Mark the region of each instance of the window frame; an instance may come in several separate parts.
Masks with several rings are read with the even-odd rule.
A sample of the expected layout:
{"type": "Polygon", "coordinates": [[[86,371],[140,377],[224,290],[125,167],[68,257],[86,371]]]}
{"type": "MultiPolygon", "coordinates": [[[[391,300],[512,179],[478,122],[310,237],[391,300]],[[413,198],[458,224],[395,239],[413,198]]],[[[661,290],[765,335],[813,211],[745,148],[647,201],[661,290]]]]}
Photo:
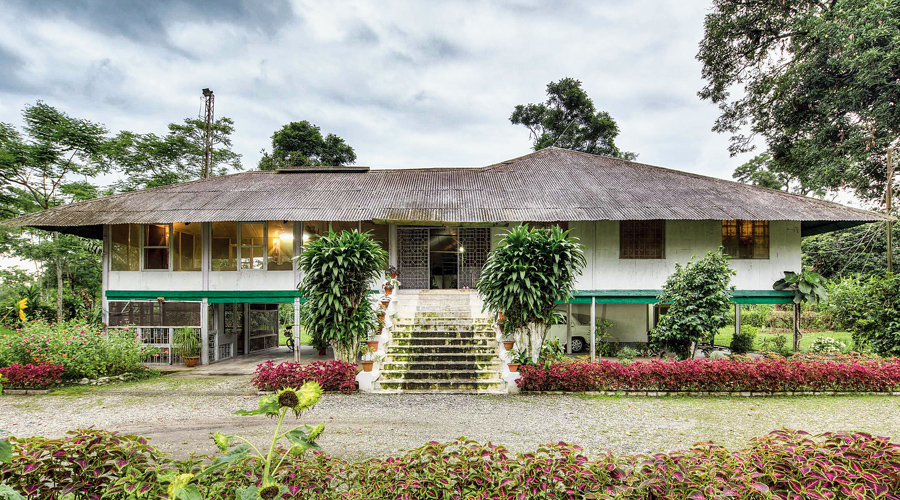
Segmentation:
{"type": "Polygon", "coordinates": [[[172,249],[173,241],[173,232],[172,223],[154,223],[152,224],[141,224],[140,239],[140,246],[141,250],[140,257],[140,268],[141,272],[173,272],[173,253],[172,249]],[[146,249],[163,249],[167,249],[168,261],[168,267],[165,269],[147,269],[145,261],[146,253],[146,249]],[[148,246],[145,244],[147,228],[149,226],[165,226],[168,228],[167,239],[167,246],[148,246]]]}
{"type": "MultiPolygon", "coordinates": [[[[296,237],[294,233],[296,229],[296,221],[282,221],[283,224],[287,224],[291,229],[292,238],[291,249],[292,254],[291,259],[291,269],[277,269],[271,271],[273,272],[293,272],[297,265],[294,253],[295,253],[296,245],[294,241],[296,237]]],[[[271,237],[269,231],[269,221],[265,221],[265,226],[264,230],[265,238],[264,237],[266,248],[265,247],[264,270],[269,271],[268,266],[270,257],[268,244],[271,237]]]]}
{"type": "Polygon", "coordinates": [[[649,220],[619,220],[619,260],[666,260],[666,231],[667,221],[663,219],[653,219],[649,220]],[[625,241],[623,237],[623,225],[627,223],[635,224],[638,223],[652,223],[661,225],[660,256],[658,257],[630,256],[626,257],[624,254],[625,241]]]}
{"type": "MultiPolygon", "coordinates": [[[[238,247],[237,250],[237,267],[239,272],[252,271],[252,272],[267,271],[268,257],[268,221],[238,221],[237,236],[238,247]],[[243,241],[243,224],[262,224],[262,245],[245,245],[243,241]],[[243,252],[244,248],[252,249],[255,248],[262,248],[262,267],[258,269],[250,268],[243,268],[243,252]]],[[[253,258],[251,253],[250,259],[253,258]]]]}
{"type": "Polygon", "coordinates": [[[769,220],[734,219],[732,220],[722,220],[720,224],[721,244],[726,254],[730,256],[732,260],[769,260],[771,257],[771,225],[769,220]],[[756,237],[755,235],[757,224],[765,224],[766,251],[764,256],[758,257],[754,256],[746,257],[739,255],[732,255],[728,250],[725,240],[724,228],[726,223],[735,222],[735,237],[738,242],[738,254],[741,248],[740,242],[742,237],[741,231],[742,223],[749,220],[752,223],[749,237],[752,242],[751,253],[756,254],[756,237]]]}

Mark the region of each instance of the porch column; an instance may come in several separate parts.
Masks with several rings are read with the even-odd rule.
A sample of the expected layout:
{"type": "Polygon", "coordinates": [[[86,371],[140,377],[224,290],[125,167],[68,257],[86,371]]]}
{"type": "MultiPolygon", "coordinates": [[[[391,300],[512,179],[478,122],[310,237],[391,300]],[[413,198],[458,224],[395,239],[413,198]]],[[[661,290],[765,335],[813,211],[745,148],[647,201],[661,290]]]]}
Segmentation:
{"type": "Polygon", "coordinates": [[[736,302],[735,306],[734,317],[735,317],[734,328],[735,328],[734,333],[735,335],[739,335],[741,331],[741,304],[737,303],[736,302]]]}
{"type": "Polygon", "coordinates": [[[793,307],[793,350],[798,353],[800,348],[800,343],[802,336],[800,329],[801,313],[800,304],[794,302],[793,307]]]}
{"type": "Polygon", "coordinates": [[[200,360],[200,365],[206,365],[210,363],[209,350],[209,345],[208,341],[209,337],[209,308],[208,299],[205,297],[201,299],[200,320],[200,335],[201,339],[200,360]]]}
{"type": "Polygon", "coordinates": [[[243,339],[243,351],[245,356],[250,353],[250,321],[249,316],[250,312],[249,303],[240,304],[243,308],[244,313],[243,318],[243,328],[244,332],[243,339]]]}
{"type": "Polygon", "coordinates": [[[110,226],[105,224],[102,226],[102,249],[101,272],[101,304],[102,320],[103,324],[108,326],[109,322],[109,303],[106,294],[109,289],[110,260],[111,256],[110,231],[110,226]]]}
{"type": "Polygon", "coordinates": [[[590,342],[591,362],[596,362],[596,297],[592,297],[591,306],[591,312],[590,319],[591,323],[590,328],[590,342]]]}
{"type": "Polygon", "coordinates": [[[295,296],[293,305],[294,305],[293,313],[294,317],[293,333],[294,339],[294,361],[299,363],[301,361],[300,352],[300,298],[295,296]]]}
{"type": "Polygon", "coordinates": [[[572,304],[568,302],[567,307],[566,335],[567,336],[566,343],[566,354],[572,354],[571,345],[572,336],[571,333],[572,309],[572,304]]]}

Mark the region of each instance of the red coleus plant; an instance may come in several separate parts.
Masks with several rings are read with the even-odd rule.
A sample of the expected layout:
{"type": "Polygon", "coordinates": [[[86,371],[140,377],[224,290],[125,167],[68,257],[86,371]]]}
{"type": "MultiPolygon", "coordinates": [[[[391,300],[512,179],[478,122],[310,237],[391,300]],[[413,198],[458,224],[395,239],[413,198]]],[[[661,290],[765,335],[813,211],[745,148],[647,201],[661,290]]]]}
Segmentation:
{"type": "Polygon", "coordinates": [[[338,391],[349,394],[358,389],[355,378],[358,371],[358,365],[337,360],[329,361],[314,361],[305,365],[292,362],[284,362],[276,365],[271,359],[256,366],[255,375],[251,381],[259,390],[278,390],[288,387],[300,387],[307,381],[317,381],[324,391],[338,391]]]}
{"type": "Polygon", "coordinates": [[[520,367],[518,383],[520,389],[534,391],[627,391],[780,392],[814,391],[884,392],[900,390],[900,359],[883,360],[845,357],[836,360],[822,357],[798,357],[794,358],[754,359],[698,359],[681,361],[655,360],[624,365],[614,361],[555,363],[548,365],[531,365],[520,367]]]}
{"type": "Polygon", "coordinates": [[[17,363],[0,369],[0,378],[6,379],[3,383],[4,386],[12,389],[46,389],[58,383],[61,379],[64,368],[59,365],[51,364],[35,365],[31,364],[21,365],[17,363]]]}

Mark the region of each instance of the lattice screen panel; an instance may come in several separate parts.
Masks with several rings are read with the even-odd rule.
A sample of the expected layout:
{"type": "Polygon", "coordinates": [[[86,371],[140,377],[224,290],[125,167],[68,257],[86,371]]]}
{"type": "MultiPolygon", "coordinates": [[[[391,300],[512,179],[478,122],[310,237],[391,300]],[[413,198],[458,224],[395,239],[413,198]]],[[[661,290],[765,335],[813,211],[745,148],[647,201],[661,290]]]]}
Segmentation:
{"type": "Polygon", "coordinates": [[[413,228],[399,227],[398,232],[398,242],[399,250],[398,257],[399,279],[403,289],[430,289],[429,252],[429,228],[413,228]]]}
{"type": "Polygon", "coordinates": [[[490,228],[459,228],[458,236],[461,249],[460,257],[459,280],[459,288],[475,288],[475,284],[479,277],[488,255],[490,251],[490,241],[491,233],[490,228]]]}

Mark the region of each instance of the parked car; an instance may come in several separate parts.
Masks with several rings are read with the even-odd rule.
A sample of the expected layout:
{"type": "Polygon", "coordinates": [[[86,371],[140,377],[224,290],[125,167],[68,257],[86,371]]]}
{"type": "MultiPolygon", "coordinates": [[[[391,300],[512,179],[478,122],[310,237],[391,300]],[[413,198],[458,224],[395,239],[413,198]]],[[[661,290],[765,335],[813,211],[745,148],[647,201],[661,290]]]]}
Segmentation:
{"type": "MultiPolygon", "coordinates": [[[[588,348],[590,336],[590,314],[572,313],[571,342],[571,352],[574,353],[582,352],[588,348]]],[[[551,326],[546,339],[550,340],[558,339],[561,345],[565,345],[567,338],[567,319],[565,315],[561,315],[559,324],[551,326]]],[[[597,332],[598,337],[601,334],[597,332]]]]}

